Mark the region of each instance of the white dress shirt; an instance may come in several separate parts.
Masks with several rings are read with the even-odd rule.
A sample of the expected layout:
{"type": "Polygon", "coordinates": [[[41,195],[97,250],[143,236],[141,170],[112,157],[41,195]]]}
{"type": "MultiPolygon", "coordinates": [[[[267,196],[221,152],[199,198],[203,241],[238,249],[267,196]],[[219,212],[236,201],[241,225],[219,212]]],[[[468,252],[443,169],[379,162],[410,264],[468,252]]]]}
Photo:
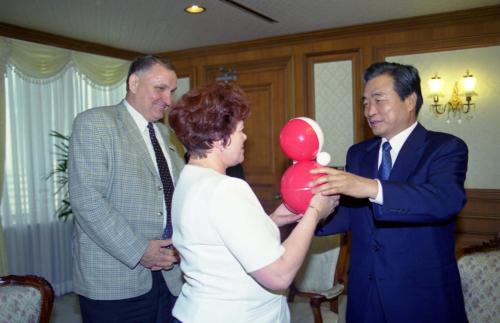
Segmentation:
{"type": "MultiPolygon", "coordinates": [[[[409,136],[417,125],[417,121],[413,124],[389,140],[392,149],[390,150],[392,165],[393,166],[397,158],[402,147],[406,141],[409,136]]],[[[381,183],[379,179],[375,179],[378,185],[378,191],[377,195],[375,199],[368,199],[372,202],[382,205],[383,203],[383,191],[381,183]]],[[[377,169],[379,168],[381,163],[382,157],[382,146],[387,140],[386,138],[382,138],[381,143],[379,148],[378,161],[378,165],[377,169]]]]}
{"type": "MultiPolygon", "coordinates": [[[[147,147],[149,154],[158,173],[158,167],[154,150],[153,145],[151,141],[149,133],[149,129],[147,128],[148,122],[144,117],[125,100],[124,99],[124,103],[128,111],[131,115],[141,133],[147,147]]],[[[158,141],[166,160],[168,165],[171,178],[174,180],[174,175],[171,170],[172,166],[169,155],[165,153],[167,151],[162,136],[160,136],[155,123],[153,123],[153,127],[158,141]]],[[[167,217],[166,203],[164,203],[163,210],[165,216],[163,220],[163,225],[166,226],[166,215],[167,217]]]]}

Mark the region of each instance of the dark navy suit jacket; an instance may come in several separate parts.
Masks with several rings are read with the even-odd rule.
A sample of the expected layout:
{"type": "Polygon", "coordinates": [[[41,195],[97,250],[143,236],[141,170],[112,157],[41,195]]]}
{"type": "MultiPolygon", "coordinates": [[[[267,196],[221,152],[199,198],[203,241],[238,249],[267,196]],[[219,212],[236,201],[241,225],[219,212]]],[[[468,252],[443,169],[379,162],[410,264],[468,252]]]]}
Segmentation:
{"type": "MultiPolygon", "coordinates": [[[[339,208],[324,225],[318,228],[317,235],[328,235],[351,230],[352,238],[350,258],[347,315],[348,322],[371,322],[365,315],[368,304],[368,291],[374,283],[378,287],[381,303],[388,322],[466,322],[460,279],[454,254],[454,231],[457,213],[462,209],[466,201],[464,186],[468,159],[468,149],[463,141],[453,135],[428,131],[419,123],[402,147],[387,181],[382,181],[384,205],[375,204],[366,199],[356,199],[342,196],[339,208]]],[[[346,170],[357,175],[376,179],[380,138],[374,138],[352,146],[347,153],[346,170]]]]}

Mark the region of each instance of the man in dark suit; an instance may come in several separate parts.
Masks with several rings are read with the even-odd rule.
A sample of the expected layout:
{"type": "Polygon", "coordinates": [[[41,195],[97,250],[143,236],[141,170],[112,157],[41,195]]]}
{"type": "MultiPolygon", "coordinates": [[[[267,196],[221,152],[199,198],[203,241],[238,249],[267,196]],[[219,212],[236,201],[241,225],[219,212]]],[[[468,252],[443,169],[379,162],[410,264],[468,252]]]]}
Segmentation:
{"type": "Polygon", "coordinates": [[[464,183],[467,169],[468,151],[466,144],[457,137],[443,133],[428,131],[417,122],[417,114],[423,102],[418,72],[414,67],[395,63],[382,62],[371,65],[364,74],[365,88],[363,97],[364,115],[376,137],[354,145],[347,152],[346,172],[330,168],[319,168],[313,172],[327,174],[312,182],[311,186],[320,185],[313,190],[325,194],[342,194],[340,208],[324,225],[318,228],[317,235],[327,235],[351,230],[352,236],[349,275],[347,322],[454,322],[466,322],[460,279],[454,254],[454,232],[457,215],[466,202],[464,183]],[[388,148],[385,154],[382,150],[383,146],[388,148]]]}

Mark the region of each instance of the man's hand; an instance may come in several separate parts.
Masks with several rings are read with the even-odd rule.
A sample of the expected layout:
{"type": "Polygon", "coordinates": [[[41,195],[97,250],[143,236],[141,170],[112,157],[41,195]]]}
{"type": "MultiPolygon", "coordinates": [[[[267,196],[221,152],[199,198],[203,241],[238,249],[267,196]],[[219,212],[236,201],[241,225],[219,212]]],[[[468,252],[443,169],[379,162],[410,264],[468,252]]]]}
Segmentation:
{"type": "Polygon", "coordinates": [[[303,216],[296,214],[292,213],[286,208],[284,204],[280,204],[276,209],[270,216],[271,219],[278,227],[292,223],[296,222],[303,216]]]}
{"type": "Polygon", "coordinates": [[[150,240],[146,251],[140,261],[141,265],[154,271],[164,269],[170,269],[174,264],[179,262],[179,257],[177,251],[173,248],[166,248],[173,245],[171,239],[167,239],[165,240],[150,240]]]}
{"type": "Polygon", "coordinates": [[[376,180],[355,175],[351,173],[328,167],[321,167],[311,170],[311,174],[325,174],[324,176],[320,176],[315,180],[311,182],[309,186],[313,188],[312,193],[320,193],[324,195],[344,194],[345,195],[357,198],[376,198],[378,191],[378,185],[376,180]]]}

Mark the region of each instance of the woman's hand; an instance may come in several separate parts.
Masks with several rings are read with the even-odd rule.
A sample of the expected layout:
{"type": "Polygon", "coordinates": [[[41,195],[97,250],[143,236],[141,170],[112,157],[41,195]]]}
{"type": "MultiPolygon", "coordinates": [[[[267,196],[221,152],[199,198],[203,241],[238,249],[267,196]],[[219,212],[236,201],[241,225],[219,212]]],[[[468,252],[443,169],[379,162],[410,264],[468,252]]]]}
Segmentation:
{"type": "Polygon", "coordinates": [[[301,215],[292,213],[286,208],[284,204],[280,204],[272,214],[270,214],[270,217],[275,224],[279,227],[285,225],[296,222],[303,216],[301,215]]]}
{"type": "Polygon", "coordinates": [[[318,193],[313,196],[307,209],[312,209],[316,211],[320,220],[325,218],[335,210],[339,203],[340,195],[323,195],[318,193]]]}

